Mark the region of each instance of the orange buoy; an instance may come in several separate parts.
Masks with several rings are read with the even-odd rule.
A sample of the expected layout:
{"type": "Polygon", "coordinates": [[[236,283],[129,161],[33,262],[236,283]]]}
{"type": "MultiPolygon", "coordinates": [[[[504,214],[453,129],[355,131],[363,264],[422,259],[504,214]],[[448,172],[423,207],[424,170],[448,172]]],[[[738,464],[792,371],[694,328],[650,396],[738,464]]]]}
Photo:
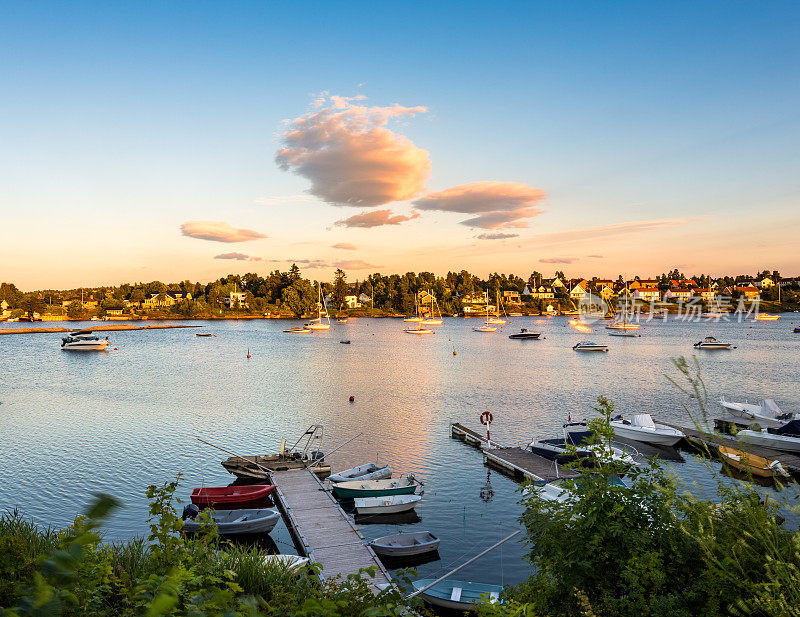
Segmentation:
{"type": "Polygon", "coordinates": [[[249,359],[251,358],[250,351],[249,353],[249,348],[248,346],[247,355],[246,357],[249,359]]]}
{"type": "Polygon", "coordinates": [[[355,399],[354,396],[351,395],[349,398],[349,402],[353,403],[355,399]]]}

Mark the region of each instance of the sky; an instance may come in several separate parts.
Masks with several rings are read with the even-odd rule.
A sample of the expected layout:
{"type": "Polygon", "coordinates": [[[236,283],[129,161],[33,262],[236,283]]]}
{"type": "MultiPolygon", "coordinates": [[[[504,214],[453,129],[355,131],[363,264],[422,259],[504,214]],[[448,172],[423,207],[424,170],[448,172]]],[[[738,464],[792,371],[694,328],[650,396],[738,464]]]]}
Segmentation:
{"type": "Polygon", "coordinates": [[[546,2],[270,3],[266,2],[64,3],[0,1],[0,278],[25,290],[153,281],[208,281],[226,274],[285,270],[295,261],[311,279],[329,280],[338,266],[354,281],[374,272],[469,270],[482,276],[494,271],[611,277],[659,274],[676,267],[689,273],[736,274],[777,268],[784,276],[800,274],[800,36],[800,4],[793,2],[546,2]]]}

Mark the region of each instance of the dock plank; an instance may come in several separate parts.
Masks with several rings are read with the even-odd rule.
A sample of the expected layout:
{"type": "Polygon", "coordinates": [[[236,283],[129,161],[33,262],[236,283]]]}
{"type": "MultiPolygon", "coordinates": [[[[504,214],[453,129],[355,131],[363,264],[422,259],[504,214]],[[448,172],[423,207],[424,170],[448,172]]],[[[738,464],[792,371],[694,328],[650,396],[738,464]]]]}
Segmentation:
{"type": "Polygon", "coordinates": [[[303,554],[322,566],[321,578],[330,578],[340,575],[356,574],[360,569],[374,567],[376,574],[370,582],[375,594],[381,589],[377,586],[390,582],[390,576],[352,521],[313,473],[307,469],[291,469],[286,471],[274,472],[270,479],[277,487],[273,495],[278,506],[286,521],[297,547],[303,554]]]}

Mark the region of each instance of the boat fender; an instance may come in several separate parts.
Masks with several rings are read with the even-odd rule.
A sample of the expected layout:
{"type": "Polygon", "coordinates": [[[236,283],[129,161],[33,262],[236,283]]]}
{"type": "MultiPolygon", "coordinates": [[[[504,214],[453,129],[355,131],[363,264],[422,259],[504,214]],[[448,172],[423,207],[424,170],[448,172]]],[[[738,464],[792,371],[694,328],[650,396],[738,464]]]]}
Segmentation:
{"type": "Polygon", "coordinates": [[[189,504],[184,507],[182,515],[182,520],[195,519],[199,515],[200,511],[199,507],[194,504],[189,504]]]}

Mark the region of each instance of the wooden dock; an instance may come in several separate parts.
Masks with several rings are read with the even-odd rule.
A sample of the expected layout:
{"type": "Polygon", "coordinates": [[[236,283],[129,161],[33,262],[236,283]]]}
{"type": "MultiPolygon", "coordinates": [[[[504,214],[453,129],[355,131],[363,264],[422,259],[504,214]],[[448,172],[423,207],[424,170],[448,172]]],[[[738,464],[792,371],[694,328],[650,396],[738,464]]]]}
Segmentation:
{"type": "Polygon", "coordinates": [[[800,456],[753,444],[749,444],[721,434],[705,432],[695,429],[664,423],[662,423],[682,431],[686,436],[686,441],[694,450],[708,448],[711,454],[717,455],[717,446],[725,446],[737,449],[771,460],[778,460],[786,471],[800,477],[800,456]]]}
{"type": "Polygon", "coordinates": [[[272,481],[276,486],[273,497],[286,522],[298,550],[312,561],[322,565],[321,578],[326,579],[341,575],[355,574],[362,568],[375,567],[375,577],[369,581],[376,593],[380,590],[378,585],[389,583],[390,575],[370,547],[366,545],[365,540],[350,518],[316,476],[310,470],[303,468],[276,472],[271,475],[272,481]]]}
{"type": "Polygon", "coordinates": [[[547,482],[561,478],[576,478],[581,474],[574,470],[566,468],[550,460],[519,447],[505,447],[493,440],[489,441],[482,435],[458,423],[451,424],[451,437],[461,440],[482,450],[485,464],[507,473],[519,481],[527,479],[536,482],[547,482]]]}

